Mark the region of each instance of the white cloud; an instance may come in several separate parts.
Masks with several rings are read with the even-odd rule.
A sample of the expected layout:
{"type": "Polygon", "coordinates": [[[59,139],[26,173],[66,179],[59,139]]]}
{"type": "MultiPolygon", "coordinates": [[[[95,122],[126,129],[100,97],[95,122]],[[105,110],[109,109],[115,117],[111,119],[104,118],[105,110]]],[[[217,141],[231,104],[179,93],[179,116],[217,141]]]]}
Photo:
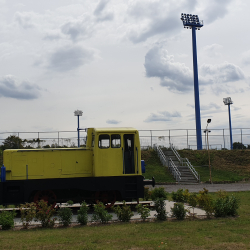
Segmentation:
{"type": "Polygon", "coordinates": [[[66,35],[69,35],[72,40],[75,41],[79,39],[88,38],[90,37],[93,32],[94,29],[92,24],[89,22],[81,19],[79,20],[72,20],[64,24],[61,28],[61,32],[66,35]]]}
{"type": "MultiPolygon", "coordinates": [[[[167,87],[169,91],[181,93],[187,92],[193,89],[193,71],[184,64],[179,62],[174,62],[174,56],[169,54],[167,50],[160,47],[156,46],[149,50],[145,57],[145,61],[146,77],[159,77],[161,86],[167,87]]],[[[211,65],[212,64],[203,64],[200,68],[199,73],[199,83],[201,86],[206,85],[210,85],[215,92],[216,90],[216,94],[223,92],[225,86],[219,88],[218,84],[228,84],[242,80],[246,80],[244,73],[240,67],[231,63],[225,62],[224,63],[211,65]]]]}
{"type": "Polygon", "coordinates": [[[36,26],[35,23],[35,19],[37,15],[33,12],[16,12],[14,17],[16,22],[23,28],[25,29],[34,28],[36,26]]]}
{"type": "Polygon", "coordinates": [[[249,65],[250,63],[250,50],[246,51],[245,51],[242,56],[242,63],[245,65],[249,65]]]}
{"type": "Polygon", "coordinates": [[[205,24],[208,24],[213,22],[220,18],[223,18],[228,12],[229,5],[231,4],[232,0],[221,0],[219,1],[215,0],[212,0],[208,1],[197,1],[198,5],[196,9],[197,13],[202,13],[198,15],[201,16],[204,21],[205,19],[205,24]]]}
{"type": "Polygon", "coordinates": [[[221,64],[212,65],[206,64],[201,65],[201,70],[200,70],[202,75],[208,77],[212,81],[215,83],[224,83],[235,82],[240,80],[244,80],[245,78],[244,72],[240,69],[240,67],[231,63],[225,62],[221,64]]]}
{"type": "Polygon", "coordinates": [[[11,75],[6,75],[0,79],[0,97],[4,97],[18,99],[27,99],[25,100],[37,99],[40,95],[40,88],[36,85],[31,84],[27,81],[23,81],[19,84],[16,79],[11,75]]]}
{"type": "Polygon", "coordinates": [[[75,46],[68,46],[62,47],[57,49],[49,55],[48,63],[47,68],[50,70],[58,71],[63,72],[73,70],[78,68],[85,64],[89,63],[94,60],[95,56],[95,51],[91,49],[87,49],[77,45],[75,46]]]}
{"type": "Polygon", "coordinates": [[[98,22],[103,21],[110,21],[114,19],[114,13],[111,11],[107,10],[107,6],[110,1],[108,0],[100,0],[95,9],[93,13],[96,17],[98,22]]]}
{"type": "Polygon", "coordinates": [[[161,111],[163,112],[159,112],[155,114],[156,113],[151,113],[149,117],[145,120],[143,121],[146,122],[161,122],[172,121],[173,119],[174,118],[181,117],[181,114],[179,112],[175,112],[171,113],[166,111],[161,111]]]}
{"type": "Polygon", "coordinates": [[[217,57],[221,57],[222,55],[221,51],[223,47],[222,45],[216,44],[211,44],[213,45],[208,45],[204,47],[204,51],[207,56],[213,58],[217,57]]]}
{"type": "Polygon", "coordinates": [[[108,124],[119,124],[120,122],[120,121],[112,119],[108,120],[105,122],[108,124]]]}
{"type": "MultiPolygon", "coordinates": [[[[167,87],[171,91],[180,93],[189,91],[193,89],[193,73],[185,64],[174,61],[174,55],[169,55],[167,50],[156,46],[149,50],[145,57],[145,62],[144,67],[145,65],[146,73],[147,77],[156,77],[160,78],[160,84],[165,87],[167,87]]],[[[209,82],[202,78],[200,80],[200,84],[208,84],[209,82]]]]}

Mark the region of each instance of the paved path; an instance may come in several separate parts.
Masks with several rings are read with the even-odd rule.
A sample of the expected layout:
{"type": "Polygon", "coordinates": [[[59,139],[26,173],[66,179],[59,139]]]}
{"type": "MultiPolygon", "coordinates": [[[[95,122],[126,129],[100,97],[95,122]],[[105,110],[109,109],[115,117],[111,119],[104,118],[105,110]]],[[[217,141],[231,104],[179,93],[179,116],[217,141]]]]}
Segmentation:
{"type": "Polygon", "coordinates": [[[190,185],[186,184],[182,185],[176,184],[178,185],[157,185],[154,187],[164,187],[165,190],[170,193],[173,191],[175,191],[175,192],[179,189],[188,189],[190,193],[191,192],[197,192],[205,188],[209,190],[209,192],[216,192],[220,190],[231,191],[250,191],[250,182],[242,182],[240,183],[220,184],[198,184],[190,185]]]}

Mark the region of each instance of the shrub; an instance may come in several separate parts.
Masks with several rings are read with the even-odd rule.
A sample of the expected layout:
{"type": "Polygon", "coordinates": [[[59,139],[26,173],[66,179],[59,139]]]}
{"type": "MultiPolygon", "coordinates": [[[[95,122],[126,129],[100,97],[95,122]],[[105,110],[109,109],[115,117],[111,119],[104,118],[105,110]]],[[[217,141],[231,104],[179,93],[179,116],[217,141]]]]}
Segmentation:
{"type": "Polygon", "coordinates": [[[154,188],[151,193],[152,200],[154,201],[159,198],[162,198],[167,199],[167,197],[168,193],[165,191],[163,187],[158,187],[160,188],[154,188]]]}
{"type": "Polygon", "coordinates": [[[123,201],[123,206],[121,207],[119,206],[115,207],[113,206],[112,208],[115,213],[120,221],[125,222],[131,221],[130,220],[131,218],[134,214],[131,210],[130,206],[126,205],[125,201],[123,201]]]}
{"type": "Polygon", "coordinates": [[[197,194],[197,199],[199,207],[204,207],[207,199],[208,194],[208,190],[204,188],[203,189],[201,192],[200,190],[198,196],[197,194]]]}
{"type": "Polygon", "coordinates": [[[173,201],[178,202],[188,202],[188,197],[189,199],[190,194],[188,189],[182,190],[184,189],[179,189],[175,192],[173,192],[171,193],[172,199],[173,201]]]}
{"type": "Polygon", "coordinates": [[[14,226],[14,217],[16,216],[16,212],[14,211],[10,212],[5,210],[0,213],[0,225],[1,225],[3,230],[7,230],[13,228],[14,226]]]}
{"type": "Polygon", "coordinates": [[[55,222],[56,218],[52,219],[52,217],[55,213],[56,211],[54,207],[53,209],[53,205],[51,205],[49,206],[47,202],[43,200],[40,200],[37,205],[38,205],[37,208],[36,219],[39,221],[41,221],[42,227],[54,227],[55,222]]]}
{"type": "Polygon", "coordinates": [[[185,189],[183,192],[183,198],[184,202],[188,202],[188,201],[190,194],[188,189],[185,189]]]}
{"type": "Polygon", "coordinates": [[[24,229],[28,229],[29,226],[31,222],[36,216],[36,204],[32,202],[33,203],[29,203],[21,204],[19,208],[20,208],[21,218],[22,224],[24,229]]]}
{"type": "Polygon", "coordinates": [[[237,210],[239,207],[239,200],[233,195],[230,196],[220,197],[216,199],[214,206],[214,209],[215,217],[220,217],[233,216],[237,215],[237,210]]]}
{"type": "Polygon", "coordinates": [[[73,214],[71,209],[68,207],[63,207],[65,208],[60,208],[58,212],[59,219],[60,223],[64,224],[62,225],[65,226],[69,226],[71,224],[72,214],[73,214]]]}
{"type": "Polygon", "coordinates": [[[157,213],[155,216],[157,219],[158,220],[163,221],[167,219],[166,207],[164,198],[159,198],[154,201],[155,205],[155,209],[157,213]]]}
{"type": "Polygon", "coordinates": [[[149,218],[150,214],[150,210],[147,205],[138,204],[136,207],[137,211],[141,216],[142,220],[145,221],[148,216],[149,218]]]}
{"type": "Polygon", "coordinates": [[[211,218],[212,214],[213,216],[214,210],[214,201],[211,196],[207,194],[208,195],[205,195],[203,200],[204,204],[203,209],[204,207],[205,213],[206,211],[207,218],[211,218]]]}
{"type": "Polygon", "coordinates": [[[185,218],[187,210],[184,208],[184,204],[179,202],[177,203],[176,204],[175,202],[174,207],[171,208],[172,215],[174,218],[175,216],[177,220],[183,220],[185,218]]]}
{"type": "Polygon", "coordinates": [[[88,216],[87,212],[89,209],[89,208],[85,202],[84,201],[81,205],[80,209],[76,212],[78,213],[77,218],[77,222],[81,224],[82,225],[87,225],[88,220],[88,216]]]}
{"type": "Polygon", "coordinates": [[[69,200],[68,202],[67,200],[67,205],[73,205],[75,203],[71,200],[69,200]]]}
{"type": "Polygon", "coordinates": [[[195,193],[191,193],[188,198],[188,203],[191,207],[192,205],[193,211],[193,216],[194,214],[194,209],[197,205],[197,195],[195,193]]]}
{"type": "Polygon", "coordinates": [[[144,187],[144,200],[147,201],[151,198],[152,191],[150,191],[148,187],[144,187]]]}
{"type": "Polygon", "coordinates": [[[92,217],[92,220],[95,221],[101,221],[102,224],[106,223],[111,220],[113,216],[106,211],[105,209],[105,205],[101,202],[100,202],[94,205],[94,213],[92,217]]]}

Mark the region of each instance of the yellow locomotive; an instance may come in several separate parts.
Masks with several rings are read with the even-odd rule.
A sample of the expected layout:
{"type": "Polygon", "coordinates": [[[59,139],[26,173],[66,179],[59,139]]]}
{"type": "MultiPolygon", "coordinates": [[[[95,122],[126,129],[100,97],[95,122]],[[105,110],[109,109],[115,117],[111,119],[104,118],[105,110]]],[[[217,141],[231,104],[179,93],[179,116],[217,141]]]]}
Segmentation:
{"type": "Polygon", "coordinates": [[[81,202],[84,200],[90,203],[101,201],[107,205],[112,204],[117,200],[123,200],[130,201],[134,199],[138,199],[144,197],[144,185],[154,185],[154,178],[146,181],[142,175],[141,160],[141,151],[138,131],[133,128],[88,128],[86,147],[76,148],[25,149],[5,150],[3,156],[4,163],[0,185],[0,204],[17,204],[25,202],[37,201],[43,199],[52,204],[58,202],[64,202],[71,199],[75,202],[81,202]]]}

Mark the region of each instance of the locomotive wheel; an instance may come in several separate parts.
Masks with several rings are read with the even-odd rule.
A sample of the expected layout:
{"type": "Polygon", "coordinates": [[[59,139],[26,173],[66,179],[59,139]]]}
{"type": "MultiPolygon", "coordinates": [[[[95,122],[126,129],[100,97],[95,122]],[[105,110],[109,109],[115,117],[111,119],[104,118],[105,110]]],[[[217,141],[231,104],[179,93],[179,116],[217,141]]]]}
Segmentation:
{"type": "Polygon", "coordinates": [[[106,208],[109,208],[113,206],[116,200],[116,192],[114,191],[97,191],[95,195],[95,199],[96,203],[101,202],[105,205],[106,208]]]}
{"type": "Polygon", "coordinates": [[[37,191],[37,192],[34,197],[33,201],[38,204],[39,201],[42,200],[43,200],[53,207],[55,207],[56,203],[56,196],[54,192],[50,190],[44,190],[42,191],[37,191]]]}

